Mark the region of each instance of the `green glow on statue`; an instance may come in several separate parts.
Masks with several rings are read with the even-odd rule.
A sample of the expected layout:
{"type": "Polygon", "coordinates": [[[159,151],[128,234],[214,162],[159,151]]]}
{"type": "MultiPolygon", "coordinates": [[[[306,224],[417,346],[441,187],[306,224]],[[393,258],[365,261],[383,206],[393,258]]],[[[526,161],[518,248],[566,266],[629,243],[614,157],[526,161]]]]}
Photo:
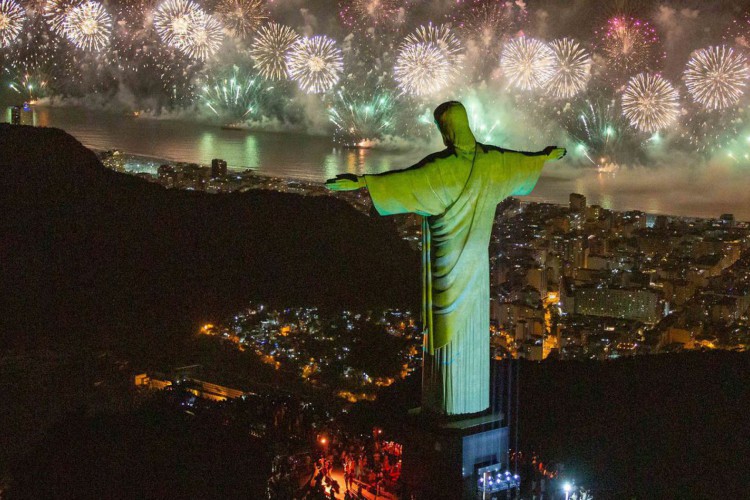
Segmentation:
{"type": "Polygon", "coordinates": [[[382,215],[415,213],[423,216],[422,254],[423,270],[423,325],[425,334],[423,370],[423,408],[434,413],[451,415],[481,412],[489,407],[489,262],[488,247],[497,204],[510,195],[529,195],[537,181],[546,160],[563,158],[565,149],[552,146],[536,153],[516,152],[477,142],[470,128],[466,110],[460,102],[445,102],[436,109],[434,115],[446,146],[446,150],[430,155],[408,169],[363,176],[344,174],[325,182],[328,188],[335,191],[368,188],[375,208],[382,215]]]}

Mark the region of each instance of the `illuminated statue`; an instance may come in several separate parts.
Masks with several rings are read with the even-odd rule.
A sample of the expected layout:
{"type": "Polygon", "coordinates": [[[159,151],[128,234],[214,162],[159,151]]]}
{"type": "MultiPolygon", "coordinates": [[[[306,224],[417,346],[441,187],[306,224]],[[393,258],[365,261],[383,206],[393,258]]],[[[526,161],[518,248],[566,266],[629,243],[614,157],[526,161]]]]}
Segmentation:
{"type": "Polygon", "coordinates": [[[536,184],[545,161],[564,157],[566,149],[551,146],[540,152],[532,153],[510,151],[494,146],[477,143],[469,125],[465,108],[459,102],[445,102],[435,110],[434,115],[446,146],[445,150],[428,156],[411,168],[374,175],[359,176],[344,174],[325,182],[328,188],[335,191],[353,190],[367,187],[375,207],[380,215],[415,213],[423,216],[422,233],[424,357],[422,406],[425,411],[447,415],[465,414],[485,411],[489,406],[489,262],[488,247],[497,204],[510,195],[528,195],[536,184]]]}

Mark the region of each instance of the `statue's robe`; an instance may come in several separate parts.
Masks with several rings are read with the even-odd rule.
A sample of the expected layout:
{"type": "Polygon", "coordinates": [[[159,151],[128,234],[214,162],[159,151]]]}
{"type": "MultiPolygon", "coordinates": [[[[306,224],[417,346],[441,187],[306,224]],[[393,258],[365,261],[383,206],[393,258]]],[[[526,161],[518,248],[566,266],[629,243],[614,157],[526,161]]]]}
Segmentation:
{"type": "Polygon", "coordinates": [[[414,213],[424,216],[422,233],[424,357],[422,409],[440,414],[453,415],[481,412],[489,407],[489,261],[488,248],[497,204],[508,196],[529,194],[537,182],[547,155],[543,153],[522,153],[476,143],[464,113],[447,111],[437,120],[448,148],[404,170],[364,176],[376,210],[382,215],[414,213]]]}

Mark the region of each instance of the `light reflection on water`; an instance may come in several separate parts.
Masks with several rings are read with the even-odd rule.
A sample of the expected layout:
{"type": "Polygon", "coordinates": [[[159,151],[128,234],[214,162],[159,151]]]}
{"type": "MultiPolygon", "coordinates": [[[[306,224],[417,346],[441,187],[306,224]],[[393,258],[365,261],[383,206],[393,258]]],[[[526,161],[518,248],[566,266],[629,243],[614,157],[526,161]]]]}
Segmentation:
{"type": "MultiPolygon", "coordinates": [[[[229,167],[242,170],[252,168],[262,174],[318,182],[345,172],[357,174],[381,172],[410,166],[433,151],[425,146],[400,151],[336,149],[328,137],[289,133],[261,132],[222,129],[216,126],[196,122],[141,118],[79,108],[34,106],[23,118],[29,124],[62,128],[88,147],[98,150],[118,149],[126,153],[158,159],[207,164],[214,158],[225,158],[229,167]]],[[[723,167],[715,172],[699,166],[691,168],[682,165],[657,169],[621,169],[614,175],[597,173],[594,169],[578,168],[566,161],[549,165],[529,200],[567,204],[570,192],[579,192],[587,197],[589,203],[616,210],[641,210],[647,212],[706,217],[716,217],[722,213],[734,213],[739,220],[750,220],[750,203],[746,201],[750,186],[750,177],[741,170],[723,167]]],[[[10,121],[9,107],[0,117],[4,121],[10,121]]]]}
{"type": "Polygon", "coordinates": [[[251,132],[243,130],[226,130],[219,127],[193,122],[140,118],[84,109],[34,106],[31,113],[25,113],[24,120],[32,124],[62,128],[88,147],[99,150],[117,149],[130,154],[182,162],[209,164],[213,158],[221,158],[227,161],[229,167],[242,170],[250,168],[267,175],[296,178],[311,181],[322,181],[336,173],[347,172],[359,174],[370,172],[381,172],[393,165],[405,167],[417,162],[426,153],[414,150],[402,151],[388,151],[336,149],[329,138],[295,133],[251,132]]]}

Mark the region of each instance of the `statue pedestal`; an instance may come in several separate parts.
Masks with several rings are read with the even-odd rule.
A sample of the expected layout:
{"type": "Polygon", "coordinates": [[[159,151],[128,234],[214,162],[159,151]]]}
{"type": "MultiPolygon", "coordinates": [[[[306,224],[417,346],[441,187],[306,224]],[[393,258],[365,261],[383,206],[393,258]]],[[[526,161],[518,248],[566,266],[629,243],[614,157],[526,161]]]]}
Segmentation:
{"type": "MultiPolygon", "coordinates": [[[[410,411],[408,429],[403,441],[402,481],[408,492],[418,499],[477,499],[477,468],[495,464],[508,465],[508,428],[503,425],[503,414],[491,414],[447,420],[440,420],[436,417],[422,415],[418,409],[410,411]]],[[[408,494],[404,498],[410,498],[408,494]]]]}

